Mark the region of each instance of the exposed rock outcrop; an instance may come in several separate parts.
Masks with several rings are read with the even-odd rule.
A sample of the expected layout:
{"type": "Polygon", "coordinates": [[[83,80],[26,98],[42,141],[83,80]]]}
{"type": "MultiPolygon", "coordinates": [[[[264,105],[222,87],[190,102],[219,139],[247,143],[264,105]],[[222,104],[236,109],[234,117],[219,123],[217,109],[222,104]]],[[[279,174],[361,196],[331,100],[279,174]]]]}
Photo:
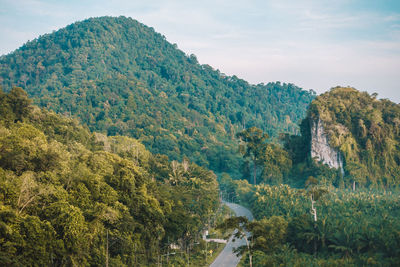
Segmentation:
{"type": "Polygon", "coordinates": [[[343,160],[340,152],[330,146],[328,141],[328,137],[324,129],[322,121],[318,118],[317,120],[312,120],[311,131],[311,157],[316,159],[327,165],[332,168],[340,169],[341,173],[344,174],[343,165],[343,160]]]}

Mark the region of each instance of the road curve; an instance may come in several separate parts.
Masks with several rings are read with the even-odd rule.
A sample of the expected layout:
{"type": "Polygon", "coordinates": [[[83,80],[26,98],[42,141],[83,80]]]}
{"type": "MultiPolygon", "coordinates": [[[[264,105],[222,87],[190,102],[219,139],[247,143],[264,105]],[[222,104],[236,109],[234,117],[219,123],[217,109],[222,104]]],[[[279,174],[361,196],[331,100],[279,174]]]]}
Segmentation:
{"type": "MultiPolygon", "coordinates": [[[[246,243],[244,239],[239,239],[241,240],[236,239],[234,243],[232,240],[234,236],[231,236],[228,241],[224,249],[223,250],[210,266],[211,267],[236,267],[240,260],[241,256],[237,257],[233,252],[233,249],[242,245],[245,245],[246,243]]],[[[224,202],[222,203],[226,204],[237,216],[246,216],[249,220],[253,220],[253,216],[251,212],[247,209],[240,205],[234,203],[224,202]]]]}

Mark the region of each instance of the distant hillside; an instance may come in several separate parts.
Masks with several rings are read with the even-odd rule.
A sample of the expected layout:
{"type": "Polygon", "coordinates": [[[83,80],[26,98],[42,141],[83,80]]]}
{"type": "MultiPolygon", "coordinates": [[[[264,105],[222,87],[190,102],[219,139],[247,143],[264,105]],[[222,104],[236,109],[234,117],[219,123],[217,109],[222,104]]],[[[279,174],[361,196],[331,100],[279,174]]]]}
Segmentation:
{"type": "Polygon", "coordinates": [[[0,57],[0,83],[5,91],[9,91],[14,85],[23,87],[38,105],[51,109],[59,113],[77,117],[92,130],[103,132],[109,135],[129,135],[142,141],[152,152],[166,154],[172,159],[179,159],[186,156],[198,163],[214,170],[230,172],[240,164],[240,156],[236,154],[237,144],[234,138],[235,134],[244,128],[255,126],[276,137],[281,132],[295,133],[298,129],[296,123],[304,117],[308,105],[315,96],[314,91],[306,91],[291,84],[274,83],[251,85],[235,76],[229,77],[207,65],[200,65],[194,55],[187,55],[152,29],[132,19],[123,17],[101,17],[78,22],[29,42],[10,54],[0,57]]]}
{"type": "MultiPolygon", "coordinates": [[[[398,185],[400,180],[400,105],[386,99],[378,100],[375,95],[370,95],[365,92],[360,92],[353,88],[343,88],[337,87],[319,96],[311,103],[306,120],[303,126],[310,129],[315,122],[319,120],[327,136],[330,147],[339,152],[340,156],[343,160],[344,170],[344,178],[343,182],[348,185],[353,181],[361,185],[374,185],[389,186],[398,185]]],[[[305,135],[310,137],[314,133],[310,133],[305,135]]]]}

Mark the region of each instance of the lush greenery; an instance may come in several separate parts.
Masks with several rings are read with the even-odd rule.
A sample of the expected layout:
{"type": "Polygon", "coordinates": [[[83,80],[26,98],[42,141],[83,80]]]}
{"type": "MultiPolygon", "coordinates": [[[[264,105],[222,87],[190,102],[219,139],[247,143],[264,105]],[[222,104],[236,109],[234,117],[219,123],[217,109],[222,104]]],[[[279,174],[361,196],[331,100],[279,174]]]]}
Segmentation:
{"type": "MultiPolygon", "coordinates": [[[[265,136],[260,129],[250,128],[238,134],[243,140],[243,155],[255,164],[253,174],[264,184],[250,185],[246,180],[236,181],[226,174],[222,175],[219,181],[224,197],[234,201],[238,201],[251,209],[256,220],[251,223],[242,217],[229,219],[219,226],[223,228],[238,228],[237,237],[248,231],[251,235],[248,246],[241,247],[238,252],[247,255],[244,265],[263,266],[397,266],[400,261],[400,196],[399,187],[400,165],[400,106],[385,99],[377,101],[376,96],[350,88],[337,87],[317,97],[311,104],[306,117],[300,125],[301,135],[280,135],[284,148],[264,142],[265,136]],[[317,120],[321,120],[332,148],[340,152],[344,160],[344,174],[310,158],[312,124],[317,120]],[[266,180],[266,174],[273,178],[266,180]],[[353,181],[358,186],[352,187],[353,181]]],[[[251,174],[247,169],[247,177],[251,174]]]]}
{"type": "Polygon", "coordinates": [[[365,92],[360,92],[352,88],[343,88],[337,87],[317,97],[310,106],[307,117],[307,121],[315,120],[319,118],[323,121],[324,127],[329,137],[330,145],[342,153],[344,160],[344,171],[345,169],[344,181],[338,181],[338,186],[342,182],[345,184],[349,184],[353,181],[362,186],[391,186],[399,184],[400,170],[400,105],[392,102],[386,99],[378,100],[376,94],[370,95],[365,92]]]}
{"type": "Polygon", "coordinates": [[[218,172],[221,192],[227,199],[239,201],[251,209],[256,219],[252,223],[243,218],[232,218],[219,225],[221,229],[238,228],[237,237],[248,231],[252,233],[248,246],[239,249],[254,266],[394,266],[400,261],[400,207],[398,190],[400,173],[400,105],[351,88],[334,88],[316,98],[313,91],[305,91],[291,84],[274,83],[251,85],[235,76],[229,77],[207,65],[200,65],[194,55],[186,55],[154,30],[129,18],[102,17],[82,21],[27,43],[13,53],[0,57],[0,83],[7,93],[0,90],[0,263],[4,265],[27,266],[99,266],[107,263],[111,266],[153,266],[167,259],[169,264],[184,265],[191,259],[193,264],[202,265],[207,254],[206,245],[199,237],[202,228],[214,220],[218,204],[218,187],[216,175],[205,168],[218,172]],[[326,131],[332,148],[340,152],[344,161],[344,174],[310,158],[311,125],[320,118],[326,131]],[[52,111],[48,111],[32,105],[27,93],[15,85],[24,87],[35,103],[52,111]],[[357,184],[357,191],[347,190],[352,182],[357,184]],[[245,180],[231,180],[241,175],[245,180]],[[295,124],[305,116],[299,127],[295,124]]]}
{"type": "MultiPolygon", "coordinates": [[[[251,222],[241,219],[242,226],[252,233],[250,252],[252,256],[253,266],[396,266],[400,260],[400,203],[399,192],[392,192],[363,190],[353,191],[340,189],[324,184],[313,184],[304,189],[296,189],[286,185],[250,185],[245,181],[229,181],[225,179],[225,187],[233,189],[239,201],[249,207],[257,221],[251,222]],[[312,213],[311,195],[314,196],[317,220],[315,222],[312,213]],[[315,197],[319,192],[319,198],[315,197]]],[[[249,254],[247,248],[243,247],[240,251],[249,254]]],[[[231,219],[228,223],[237,226],[231,219]]]]}
{"type": "Polygon", "coordinates": [[[154,266],[173,243],[180,248],[181,258],[185,258],[193,247],[193,242],[198,239],[201,230],[215,212],[218,205],[218,191],[216,177],[213,173],[185,159],[180,163],[176,161],[170,162],[166,156],[150,154],[136,139],[121,136],[113,137],[92,133],[73,119],[65,118],[31,105],[26,93],[20,88],[14,88],[8,94],[0,92],[0,265],[13,266],[103,266],[108,262],[109,266],[154,266]]]}
{"type": "MultiPolygon", "coordinates": [[[[243,155],[244,160],[240,169],[242,174],[242,178],[254,184],[263,183],[272,183],[277,184],[289,181],[289,177],[291,177],[292,163],[292,159],[289,152],[287,151],[278,144],[271,142],[268,135],[256,127],[251,127],[236,134],[240,141],[239,146],[239,152],[243,155]]],[[[221,179],[223,180],[227,173],[221,175],[221,179]]]]}
{"type": "MultiPolygon", "coordinates": [[[[280,141],[283,145],[282,147],[270,144],[267,150],[264,145],[257,144],[256,149],[265,151],[259,159],[259,180],[270,183],[274,181],[279,183],[283,181],[297,187],[303,187],[308,177],[312,176],[324,182],[328,182],[340,188],[351,188],[354,182],[355,186],[378,188],[393,188],[399,186],[400,168],[400,105],[386,99],[378,100],[375,94],[370,95],[366,92],[360,92],[353,88],[345,88],[337,87],[315,98],[310,105],[306,117],[300,124],[300,135],[280,134],[280,141]],[[344,166],[343,173],[311,158],[310,153],[312,139],[311,126],[318,120],[322,123],[331,147],[340,153],[344,166]],[[267,179],[268,175],[272,179],[267,179]]],[[[249,167],[241,169],[244,175],[250,177],[249,167]]]]}
{"type": "Polygon", "coordinates": [[[314,91],[305,91],[291,84],[274,83],[251,85],[235,76],[227,76],[207,65],[200,65],[194,55],[188,56],[152,29],[132,19],[123,17],[101,17],[78,22],[29,42],[11,54],[0,57],[0,84],[6,92],[14,86],[22,86],[37,104],[65,115],[77,117],[92,130],[110,135],[126,135],[140,140],[151,152],[166,154],[173,160],[182,160],[185,155],[198,164],[218,172],[229,172],[234,175],[242,159],[237,152],[236,133],[248,127],[256,126],[275,139],[280,132],[296,133],[298,120],[304,118],[307,106],[315,96],[314,91]]]}

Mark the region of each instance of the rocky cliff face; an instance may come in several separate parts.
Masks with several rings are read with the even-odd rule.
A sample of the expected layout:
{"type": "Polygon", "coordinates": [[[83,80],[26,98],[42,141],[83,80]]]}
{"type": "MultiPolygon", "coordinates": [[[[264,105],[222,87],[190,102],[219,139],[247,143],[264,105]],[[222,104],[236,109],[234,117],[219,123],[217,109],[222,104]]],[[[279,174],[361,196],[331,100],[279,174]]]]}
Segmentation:
{"type": "Polygon", "coordinates": [[[324,129],[322,121],[318,117],[318,120],[312,121],[311,134],[311,157],[316,159],[327,165],[332,168],[340,169],[343,175],[343,161],[340,152],[330,146],[328,141],[328,137],[324,129]]]}

